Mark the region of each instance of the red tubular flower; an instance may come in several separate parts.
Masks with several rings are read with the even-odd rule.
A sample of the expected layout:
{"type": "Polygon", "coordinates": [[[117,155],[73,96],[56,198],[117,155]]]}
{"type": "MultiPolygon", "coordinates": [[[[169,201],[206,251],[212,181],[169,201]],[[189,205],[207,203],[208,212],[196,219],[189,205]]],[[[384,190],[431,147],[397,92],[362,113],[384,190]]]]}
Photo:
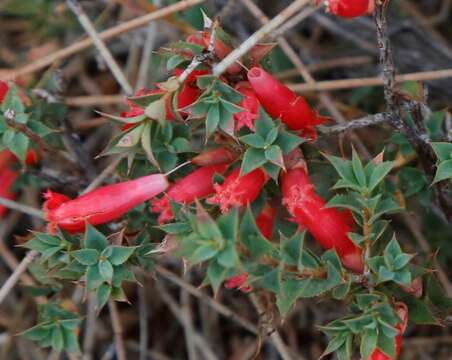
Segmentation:
{"type": "Polygon", "coordinates": [[[297,95],[287,87],[264,70],[258,67],[255,67],[248,71],[248,79],[260,103],[267,112],[274,118],[280,118],[291,130],[300,131],[303,136],[308,136],[314,139],[316,138],[315,126],[316,126],[326,121],[326,118],[318,115],[316,111],[312,110],[306,100],[302,97],[297,95]]]}
{"type": "Polygon", "coordinates": [[[375,8],[375,0],[325,0],[324,2],[326,6],[328,12],[340,17],[348,18],[352,18],[361,16],[366,15],[373,12],[375,8]]]}
{"type": "Polygon", "coordinates": [[[336,209],[325,207],[325,202],[321,197],[317,195],[309,177],[303,168],[296,168],[290,170],[283,175],[282,182],[283,203],[299,225],[307,229],[320,244],[324,248],[328,250],[334,248],[345,266],[351,270],[358,273],[362,273],[363,267],[362,251],[349,239],[348,234],[351,230],[347,216],[336,209]]]}
{"type": "Polygon", "coordinates": [[[214,188],[213,177],[216,172],[222,174],[226,169],[228,165],[224,164],[223,165],[209,166],[201,167],[172,185],[166,195],[160,199],[153,199],[151,202],[151,211],[153,212],[160,213],[158,220],[161,223],[171,221],[174,217],[171,207],[170,199],[181,204],[192,204],[196,199],[200,199],[209,196],[215,192],[214,188]]]}
{"type": "Polygon", "coordinates": [[[0,104],[1,104],[6,96],[7,92],[8,92],[9,88],[8,84],[5,82],[0,80],[0,104]]]}
{"type": "Polygon", "coordinates": [[[161,174],[155,174],[116,184],[104,186],[72,200],[65,196],[48,190],[43,196],[47,199],[44,203],[43,208],[49,221],[48,228],[50,233],[55,233],[57,226],[71,233],[84,232],[86,222],[95,225],[106,223],[116,219],[120,217],[136,206],[166,190],[168,186],[168,182],[165,176],[161,174]]]}
{"type": "Polygon", "coordinates": [[[259,215],[256,219],[256,223],[260,231],[265,238],[270,239],[272,235],[276,213],[276,209],[268,204],[267,202],[259,215]]]}
{"type": "MultiPolygon", "coordinates": [[[[16,198],[16,194],[11,190],[11,188],[18,176],[18,172],[12,170],[7,167],[0,170],[0,197],[5,198],[10,200],[14,200],[16,198]]],[[[5,215],[8,210],[5,206],[0,206],[0,218],[5,216],[5,215]]]]}
{"type": "Polygon", "coordinates": [[[243,272],[243,273],[233,276],[227,280],[225,284],[225,288],[230,289],[237,289],[245,293],[248,293],[252,291],[252,287],[251,286],[246,284],[248,277],[249,276],[247,272],[243,272]]]}
{"type": "Polygon", "coordinates": [[[236,153],[231,150],[226,148],[220,147],[221,148],[210,149],[201,153],[193,158],[192,157],[191,163],[198,166],[207,166],[223,164],[229,164],[236,160],[238,156],[236,153]]]}
{"type": "Polygon", "coordinates": [[[236,122],[236,131],[240,130],[244,126],[248,127],[251,131],[255,131],[254,123],[258,116],[259,101],[256,95],[249,82],[241,82],[235,87],[244,97],[239,106],[245,109],[244,111],[234,114],[234,118],[236,122]]]}
{"type": "Polygon", "coordinates": [[[221,185],[217,184],[214,185],[216,194],[207,201],[211,203],[219,205],[222,212],[224,213],[228,212],[231,207],[242,207],[252,202],[257,198],[268,179],[268,177],[264,171],[260,169],[257,169],[243,176],[240,176],[240,169],[238,168],[229,175],[221,185]]]}
{"type": "MultiPolygon", "coordinates": [[[[396,358],[398,358],[400,354],[401,350],[402,336],[407,326],[408,320],[408,310],[406,305],[402,302],[398,302],[395,309],[397,314],[401,320],[401,322],[395,326],[399,333],[395,338],[396,346],[396,358]]],[[[384,354],[381,350],[377,348],[372,354],[368,360],[391,360],[391,358],[384,354]]]]}

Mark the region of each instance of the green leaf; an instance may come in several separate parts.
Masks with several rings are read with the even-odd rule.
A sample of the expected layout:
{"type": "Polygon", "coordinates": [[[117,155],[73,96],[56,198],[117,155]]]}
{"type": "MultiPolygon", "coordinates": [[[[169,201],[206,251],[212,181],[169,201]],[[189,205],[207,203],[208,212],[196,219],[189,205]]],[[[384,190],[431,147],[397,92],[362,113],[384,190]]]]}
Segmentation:
{"type": "Polygon", "coordinates": [[[48,338],[50,334],[50,330],[49,330],[47,325],[52,324],[51,320],[46,322],[42,323],[41,323],[23,332],[21,335],[31,340],[39,342],[40,341],[45,338],[48,338]]]}
{"type": "Polygon", "coordinates": [[[126,262],[130,257],[133,253],[135,251],[136,247],[115,246],[111,246],[112,252],[108,259],[113,265],[120,265],[126,262]]]}
{"type": "Polygon", "coordinates": [[[192,227],[188,223],[180,222],[174,222],[176,223],[171,223],[158,226],[158,228],[165,232],[169,234],[175,234],[173,235],[181,234],[192,231],[192,227]]]}
{"type": "Polygon", "coordinates": [[[151,141],[152,133],[152,127],[150,123],[146,122],[143,129],[141,137],[141,144],[144,151],[149,162],[153,165],[159,170],[161,170],[160,166],[155,157],[154,154],[152,146],[152,139],[151,141]]]}
{"type": "Polygon", "coordinates": [[[383,163],[375,167],[369,179],[368,180],[368,187],[370,192],[372,192],[381,182],[388,174],[392,169],[394,165],[394,162],[383,162],[383,163]]]}
{"type": "Polygon", "coordinates": [[[217,294],[220,287],[223,281],[227,278],[229,274],[229,270],[226,268],[222,266],[215,261],[211,261],[207,270],[207,276],[213,289],[215,294],[217,294]]]}
{"type": "Polygon", "coordinates": [[[163,126],[165,124],[166,116],[166,96],[164,96],[159,99],[149,104],[145,109],[145,115],[151,119],[156,120],[163,126]]]}
{"type": "Polygon", "coordinates": [[[58,351],[63,349],[64,342],[63,338],[63,334],[61,328],[58,326],[56,326],[52,329],[51,334],[51,345],[53,349],[58,350],[58,351]]]}
{"type": "Polygon", "coordinates": [[[280,147],[276,145],[272,145],[265,150],[265,157],[267,160],[283,169],[285,169],[284,159],[283,157],[283,153],[280,147]]]}
{"type": "Polygon", "coordinates": [[[263,139],[266,139],[268,135],[272,130],[274,127],[275,129],[275,124],[272,118],[265,112],[263,108],[259,107],[259,117],[256,119],[255,124],[256,130],[256,134],[260,135],[263,139]]]}
{"type": "Polygon", "coordinates": [[[240,240],[250,251],[252,258],[259,258],[265,255],[270,255],[274,254],[275,250],[273,246],[260,232],[257,226],[253,215],[250,207],[248,207],[243,217],[240,227],[240,240]]]}
{"type": "Polygon", "coordinates": [[[362,337],[361,335],[361,340],[360,351],[362,359],[365,360],[369,359],[372,354],[374,351],[377,345],[378,337],[378,332],[375,330],[364,330],[362,337]]]}
{"type": "Polygon", "coordinates": [[[329,207],[344,208],[348,209],[357,214],[360,215],[362,214],[362,208],[361,204],[357,201],[355,197],[350,194],[346,194],[348,195],[336,195],[324,206],[329,207]]]}
{"type": "Polygon", "coordinates": [[[72,251],[71,254],[80,264],[88,266],[91,265],[97,264],[99,255],[98,251],[94,249],[82,249],[80,250],[72,251]]]}
{"type": "Polygon", "coordinates": [[[85,233],[84,242],[84,247],[90,249],[95,249],[99,251],[100,252],[104,250],[109,244],[109,243],[106,237],[95,228],[87,222],[85,233]]]}
{"type": "Polygon", "coordinates": [[[288,154],[296,148],[306,140],[303,139],[299,136],[290,132],[284,130],[280,130],[276,139],[273,143],[274,145],[278,145],[282,150],[284,154],[288,154]]]}
{"type": "Polygon", "coordinates": [[[86,284],[87,290],[91,290],[95,289],[102,284],[104,280],[99,271],[99,268],[97,264],[95,265],[90,266],[87,268],[86,277],[86,284]]]}
{"type": "Polygon", "coordinates": [[[108,260],[100,260],[98,264],[99,272],[104,281],[111,281],[113,277],[113,273],[114,273],[113,267],[110,261],[108,260]]]}
{"type": "Polygon", "coordinates": [[[81,353],[77,336],[76,331],[74,331],[63,329],[64,348],[67,352],[76,354],[80,354],[81,353]]]}
{"type": "Polygon", "coordinates": [[[208,240],[212,240],[221,247],[222,247],[224,243],[224,239],[222,234],[217,224],[210,216],[198,201],[197,206],[196,221],[195,226],[198,233],[202,239],[208,240]]]}
{"type": "Polygon", "coordinates": [[[334,352],[340,348],[345,342],[347,338],[348,334],[346,333],[342,333],[344,334],[340,334],[329,341],[327,347],[324,351],[320,357],[321,358],[322,358],[334,352]]]}
{"type": "Polygon", "coordinates": [[[432,146],[440,162],[452,159],[452,143],[440,142],[436,142],[438,143],[432,143],[432,146]]]}
{"type": "Polygon", "coordinates": [[[363,166],[361,161],[356,151],[353,148],[352,163],[353,173],[354,173],[356,180],[357,178],[358,184],[362,187],[366,187],[367,183],[365,174],[363,166]]]}
{"type": "Polygon", "coordinates": [[[135,146],[140,142],[143,132],[144,128],[144,124],[141,124],[137,126],[128,131],[123,135],[120,138],[116,144],[117,149],[118,148],[131,148],[135,146]]]}
{"type": "Polygon", "coordinates": [[[5,141],[5,145],[22,161],[20,162],[25,162],[26,156],[27,156],[27,152],[30,142],[29,138],[27,136],[20,132],[15,132],[12,137],[10,141],[6,142],[5,141]]]}
{"type": "Polygon", "coordinates": [[[436,183],[447,179],[451,179],[452,177],[452,159],[451,159],[440,163],[437,169],[437,170],[433,183],[436,183]]]}
{"type": "Polygon", "coordinates": [[[203,262],[212,258],[218,253],[218,248],[215,247],[209,244],[205,245],[203,245],[199,246],[189,258],[190,262],[194,263],[192,264],[197,264],[203,262]]]}
{"type": "Polygon", "coordinates": [[[260,167],[267,162],[265,155],[263,150],[254,148],[248,148],[245,153],[242,162],[240,176],[243,176],[260,167]]]}
{"type": "Polygon", "coordinates": [[[96,307],[99,312],[103,307],[104,307],[108,300],[110,296],[111,292],[111,286],[108,284],[103,283],[103,284],[99,286],[96,292],[96,300],[97,302],[96,307]]]}
{"type": "Polygon", "coordinates": [[[186,59],[180,55],[176,54],[169,58],[166,65],[167,66],[167,70],[170,71],[174,69],[186,61],[186,59]]]}
{"type": "Polygon", "coordinates": [[[240,141],[252,147],[257,148],[263,149],[266,147],[266,143],[264,139],[264,138],[257,134],[249,134],[243,136],[239,138],[240,141]]]}
{"type": "Polygon", "coordinates": [[[355,176],[353,168],[351,161],[337,157],[333,156],[327,156],[328,161],[329,160],[340,176],[343,179],[354,185],[360,185],[355,176]]]}
{"type": "Polygon", "coordinates": [[[220,120],[220,105],[221,104],[218,103],[211,105],[207,113],[206,124],[206,138],[208,138],[215,132],[218,127],[220,120]]]}

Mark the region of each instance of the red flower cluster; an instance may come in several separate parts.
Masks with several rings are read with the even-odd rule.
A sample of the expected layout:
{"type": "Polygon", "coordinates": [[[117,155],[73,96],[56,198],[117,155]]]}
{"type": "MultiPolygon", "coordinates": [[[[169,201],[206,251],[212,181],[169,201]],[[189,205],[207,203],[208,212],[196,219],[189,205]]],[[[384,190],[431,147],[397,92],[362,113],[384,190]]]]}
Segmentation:
{"type": "MultiPolygon", "coordinates": [[[[347,18],[352,18],[361,16],[369,14],[373,12],[375,8],[375,0],[324,0],[327,11],[337,16],[347,18]]],[[[317,0],[318,5],[322,0],[317,0]]]]}
{"type": "MultiPolygon", "coordinates": [[[[396,306],[395,310],[401,321],[400,323],[396,325],[396,328],[399,332],[395,339],[396,345],[396,358],[398,358],[400,354],[401,350],[402,337],[405,330],[407,326],[408,320],[408,308],[403,302],[399,302],[395,304],[396,306]]],[[[392,360],[378,348],[377,348],[372,354],[368,360],[392,360]]]]}
{"type": "Polygon", "coordinates": [[[334,208],[326,208],[324,200],[316,194],[315,189],[309,177],[303,168],[294,168],[286,172],[282,178],[282,191],[284,199],[283,202],[290,214],[294,217],[294,221],[301,227],[307,229],[320,244],[324,248],[328,250],[334,248],[345,266],[354,272],[361,273],[363,270],[363,261],[361,249],[354,244],[350,239],[348,235],[351,230],[350,220],[348,216],[334,208]]]}
{"type": "Polygon", "coordinates": [[[155,199],[151,201],[151,211],[153,212],[160,213],[158,220],[160,224],[166,222],[173,220],[174,216],[170,204],[170,200],[182,204],[191,204],[197,199],[201,199],[213,194],[215,192],[214,188],[213,177],[215,173],[223,174],[228,165],[223,165],[207,166],[197,169],[171,186],[168,192],[160,199],[155,199]]]}
{"type": "Polygon", "coordinates": [[[137,179],[111,185],[104,186],[72,200],[66,196],[61,194],[55,193],[49,190],[44,194],[45,200],[43,207],[49,222],[48,229],[50,233],[55,233],[57,227],[72,233],[83,232],[87,223],[94,225],[106,223],[114,220],[122,216],[130,210],[145,201],[150,199],[164,191],[168,188],[168,182],[165,176],[161,174],[155,174],[142,177],[137,179]]]}
{"type": "Polygon", "coordinates": [[[254,67],[248,73],[248,79],[259,101],[262,106],[270,116],[276,119],[278,118],[287,125],[289,129],[300,132],[304,136],[314,139],[317,137],[314,127],[326,121],[326,118],[318,115],[316,111],[312,110],[306,100],[302,97],[297,95],[287,87],[264,70],[258,67],[254,67]]]}

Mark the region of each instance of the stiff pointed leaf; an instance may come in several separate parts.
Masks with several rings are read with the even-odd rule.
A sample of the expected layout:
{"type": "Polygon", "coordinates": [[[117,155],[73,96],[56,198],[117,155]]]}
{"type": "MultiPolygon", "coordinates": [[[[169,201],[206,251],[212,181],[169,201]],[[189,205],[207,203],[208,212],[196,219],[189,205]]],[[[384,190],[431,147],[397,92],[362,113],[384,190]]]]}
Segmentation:
{"type": "Polygon", "coordinates": [[[80,264],[88,266],[96,264],[98,261],[99,253],[97,250],[93,249],[83,249],[79,250],[73,251],[70,253],[80,264]]]}
{"type": "Polygon", "coordinates": [[[86,226],[85,236],[84,241],[84,247],[88,249],[94,249],[100,251],[100,252],[104,250],[109,244],[109,243],[106,237],[95,228],[91,225],[88,223],[86,226]]]}
{"type": "Polygon", "coordinates": [[[283,169],[285,169],[283,154],[283,153],[280,147],[276,145],[272,145],[265,150],[265,158],[272,163],[283,169]]]}
{"type": "Polygon", "coordinates": [[[434,183],[435,183],[448,179],[452,179],[452,159],[441,162],[439,165],[433,182],[434,183]]]}
{"type": "Polygon", "coordinates": [[[151,119],[156,120],[162,125],[165,123],[166,117],[166,98],[164,95],[163,97],[153,102],[146,107],[145,111],[145,115],[151,119]]]}
{"type": "Polygon", "coordinates": [[[228,277],[229,273],[229,269],[224,267],[221,265],[216,261],[211,261],[207,270],[207,277],[213,289],[215,294],[217,294],[220,287],[224,280],[228,277]]]}
{"type": "Polygon", "coordinates": [[[245,153],[242,162],[240,176],[243,176],[247,174],[260,167],[267,162],[264,151],[260,149],[254,148],[248,148],[245,153]]]}
{"type": "Polygon", "coordinates": [[[157,161],[154,155],[154,153],[152,147],[151,139],[152,133],[152,128],[150,123],[146,123],[144,126],[143,131],[141,137],[141,144],[146,156],[150,163],[160,170],[160,166],[157,161]]]}
{"type": "Polygon", "coordinates": [[[360,353],[361,353],[362,360],[368,360],[375,349],[377,345],[378,337],[378,332],[375,330],[366,330],[361,337],[360,353]]]}
{"type": "Polygon", "coordinates": [[[135,146],[139,143],[143,133],[144,128],[144,124],[139,125],[133,128],[129,131],[124,134],[119,140],[116,145],[116,147],[123,148],[130,148],[135,146]]]}
{"type": "Polygon", "coordinates": [[[51,344],[52,348],[58,351],[62,350],[64,345],[64,342],[62,330],[60,327],[61,326],[56,326],[52,329],[51,334],[51,344]]]}
{"type": "Polygon", "coordinates": [[[440,142],[436,142],[438,143],[432,143],[432,146],[440,162],[452,159],[452,143],[440,142]]]}
{"type": "Polygon", "coordinates": [[[263,137],[257,134],[249,134],[243,136],[239,138],[240,141],[252,147],[257,148],[264,149],[266,146],[266,142],[263,137]]]}
{"type": "Polygon", "coordinates": [[[103,284],[99,286],[96,292],[96,307],[99,312],[103,307],[104,307],[108,300],[110,296],[111,292],[111,287],[109,284],[103,283],[103,284]]]}
{"type": "Polygon", "coordinates": [[[108,259],[113,265],[121,265],[127,261],[136,249],[135,247],[115,246],[111,246],[112,252],[108,259]]]}
{"type": "Polygon", "coordinates": [[[113,277],[114,270],[112,265],[110,261],[108,260],[100,260],[98,264],[99,272],[103,280],[107,281],[111,281],[113,277]]]}
{"type": "Polygon", "coordinates": [[[274,145],[278,145],[280,147],[284,154],[288,154],[296,148],[305,141],[304,139],[297,135],[290,132],[284,130],[280,130],[276,139],[273,143],[274,145]]]}
{"type": "Polygon", "coordinates": [[[220,105],[221,104],[218,103],[211,105],[207,113],[206,124],[206,138],[208,138],[217,130],[220,120],[220,105]]]}
{"type": "Polygon", "coordinates": [[[375,167],[373,171],[368,180],[368,188],[371,193],[381,182],[388,174],[392,169],[394,165],[394,162],[383,162],[382,164],[375,167]]]}
{"type": "Polygon", "coordinates": [[[86,273],[86,284],[87,290],[93,290],[95,289],[102,284],[104,280],[101,274],[100,274],[98,265],[97,264],[95,265],[89,266],[86,273]]]}
{"type": "Polygon", "coordinates": [[[361,187],[365,187],[367,182],[366,183],[366,178],[363,166],[361,161],[355,149],[353,149],[352,164],[353,172],[358,182],[358,183],[361,187]]]}
{"type": "Polygon", "coordinates": [[[102,112],[103,111],[96,111],[99,115],[123,124],[136,124],[144,120],[147,117],[144,115],[139,115],[135,117],[125,117],[117,116],[102,112]]]}

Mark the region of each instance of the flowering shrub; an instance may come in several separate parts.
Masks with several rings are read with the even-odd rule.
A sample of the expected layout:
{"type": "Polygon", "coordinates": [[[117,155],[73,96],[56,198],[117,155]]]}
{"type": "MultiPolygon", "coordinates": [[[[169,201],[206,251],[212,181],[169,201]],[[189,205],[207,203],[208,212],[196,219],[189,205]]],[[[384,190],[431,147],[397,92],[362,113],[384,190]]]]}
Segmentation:
{"type": "MultiPolygon", "coordinates": [[[[350,158],[321,153],[315,143],[321,130],[328,122],[305,98],[296,94],[272,75],[263,59],[267,50],[259,53],[256,48],[229,67],[221,77],[212,75],[212,67],[233,51],[226,35],[216,22],[209,21],[204,29],[160,51],[170,73],[167,80],[139,91],[125,100],[129,109],[119,115],[100,113],[118,125],[118,132],[101,155],[121,155],[124,159],[119,166],[124,179],[73,198],[49,189],[43,193],[43,208],[48,225],[47,231],[35,232],[24,246],[39,253],[38,263],[48,277],[59,284],[73,282],[82,285],[86,294],[94,292],[99,312],[110,299],[128,302],[124,282],[136,282],[134,271],[137,267],[152,271],[162,252],[181,259],[191,265],[201,265],[205,272],[205,284],[210,284],[214,292],[239,290],[246,294],[260,291],[270,294],[281,315],[287,314],[297,301],[307,298],[324,298],[343,303],[349,312],[328,324],[318,324],[330,340],[324,355],[336,352],[339,359],[352,359],[357,343],[362,359],[395,359],[401,351],[401,340],[410,318],[413,322],[436,323],[443,310],[434,296],[444,299],[430,268],[401,247],[387,216],[405,210],[389,177],[395,161],[383,161],[383,153],[364,164],[354,149],[350,158]],[[316,184],[319,174],[313,165],[319,163],[335,172],[335,184],[327,194],[316,184]],[[174,244],[161,251],[161,245],[170,239],[174,244]],[[429,314],[420,321],[420,313],[429,314]]],[[[48,142],[55,134],[50,125],[39,121],[44,107],[35,99],[27,105],[15,85],[0,82],[2,148],[9,148],[0,153],[0,196],[12,199],[11,187],[19,173],[12,169],[19,162],[26,163],[27,153],[34,145],[26,134],[11,126],[11,121],[21,124],[48,142]]],[[[61,307],[55,289],[50,302],[42,306],[37,325],[23,333],[42,346],[79,353],[77,338],[82,317],[61,307]]],[[[374,1],[330,1],[325,4],[331,13],[344,17],[357,17],[373,11],[374,1]]],[[[439,160],[436,182],[452,178],[450,167],[452,149],[449,143],[436,143],[435,148],[439,160]]],[[[7,208],[0,208],[1,216],[7,208]]]]}

